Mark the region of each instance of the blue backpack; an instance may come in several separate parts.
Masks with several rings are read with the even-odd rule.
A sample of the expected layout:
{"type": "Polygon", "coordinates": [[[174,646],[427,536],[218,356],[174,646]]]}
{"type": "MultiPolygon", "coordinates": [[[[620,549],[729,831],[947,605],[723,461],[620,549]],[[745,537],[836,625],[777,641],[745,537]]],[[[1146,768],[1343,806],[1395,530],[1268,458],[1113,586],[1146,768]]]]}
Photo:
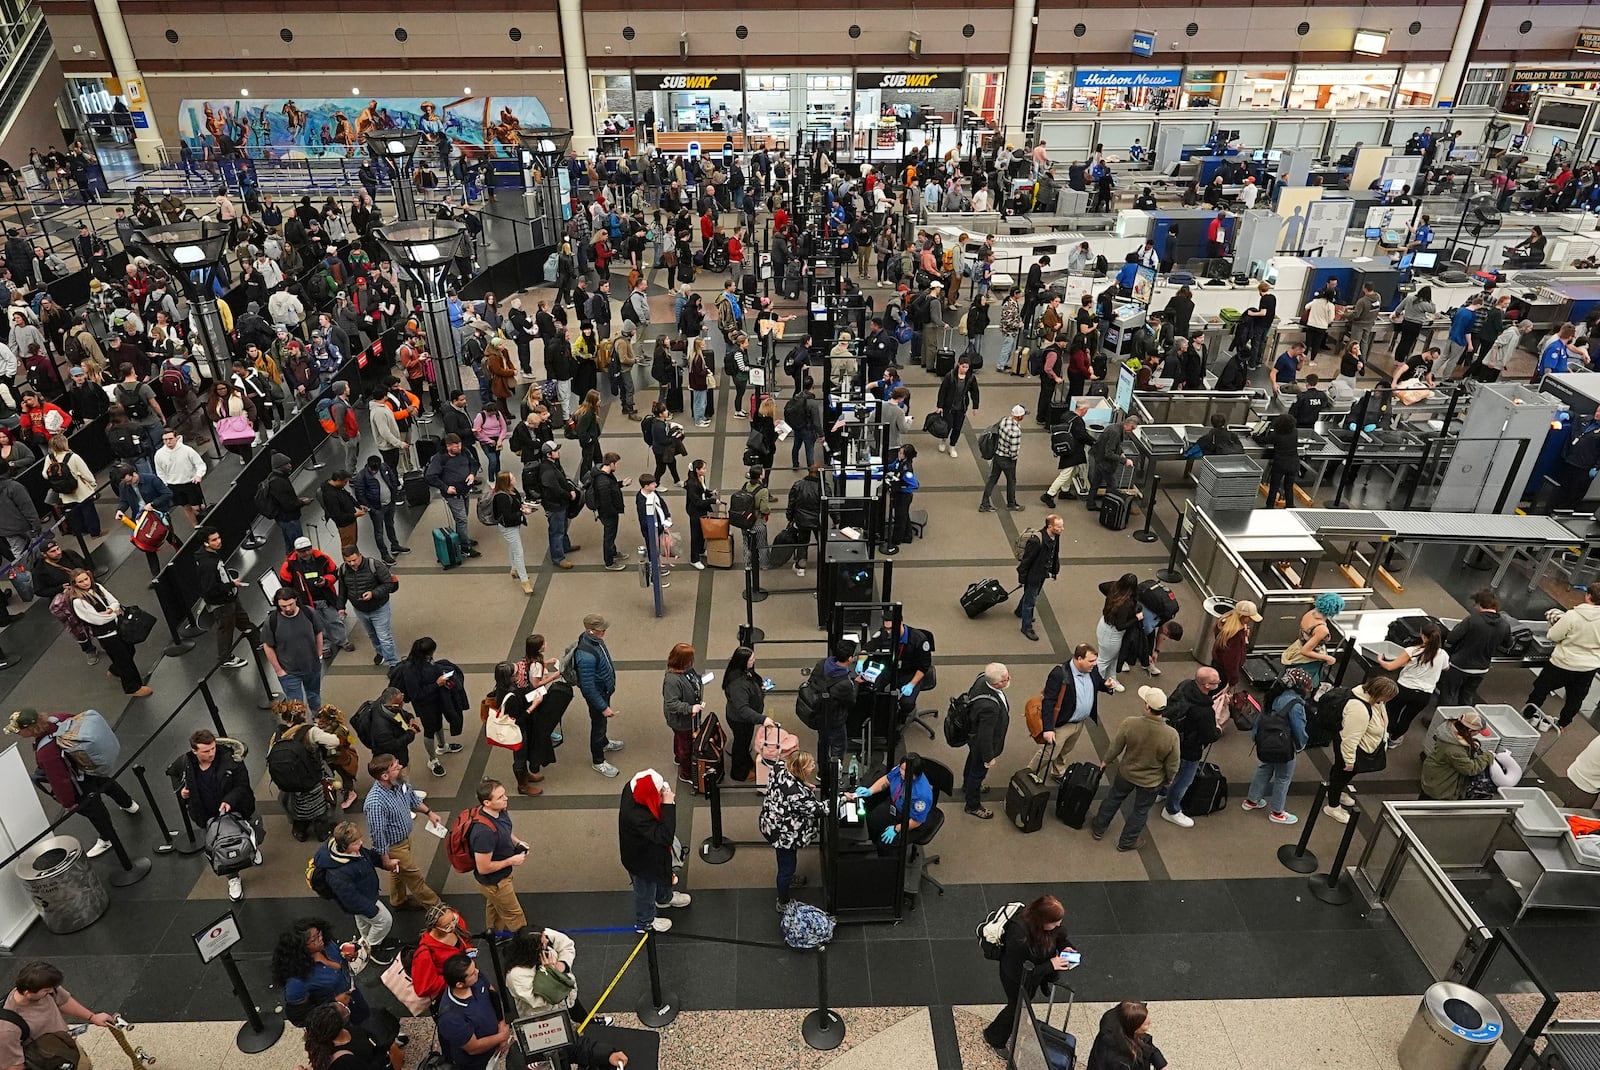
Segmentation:
{"type": "Polygon", "coordinates": [[[914,332],[905,314],[902,312],[896,315],[893,336],[897,344],[905,344],[911,342],[914,336],[914,332]]]}
{"type": "Polygon", "coordinates": [[[834,937],[835,919],[817,907],[793,899],[788,903],[781,918],[780,926],[786,943],[792,948],[806,950],[815,949],[828,943],[834,937]]]}

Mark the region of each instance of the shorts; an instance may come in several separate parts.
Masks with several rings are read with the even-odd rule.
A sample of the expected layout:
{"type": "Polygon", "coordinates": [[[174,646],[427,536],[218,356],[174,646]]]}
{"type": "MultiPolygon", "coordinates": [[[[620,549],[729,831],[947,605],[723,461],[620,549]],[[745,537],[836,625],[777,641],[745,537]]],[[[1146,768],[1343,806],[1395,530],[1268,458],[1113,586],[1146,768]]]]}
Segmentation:
{"type": "Polygon", "coordinates": [[[203,488],[200,484],[190,483],[173,485],[169,488],[172,494],[174,506],[201,506],[205,505],[203,488]]]}

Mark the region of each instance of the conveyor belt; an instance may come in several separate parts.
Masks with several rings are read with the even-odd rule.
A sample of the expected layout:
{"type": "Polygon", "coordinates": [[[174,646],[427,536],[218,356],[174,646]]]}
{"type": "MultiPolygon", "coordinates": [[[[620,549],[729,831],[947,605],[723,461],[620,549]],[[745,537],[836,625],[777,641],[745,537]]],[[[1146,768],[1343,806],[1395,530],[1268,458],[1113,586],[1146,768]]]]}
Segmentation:
{"type": "Polygon", "coordinates": [[[1550,1063],[1571,1070],[1600,1070],[1600,1035],[1593,1033],[1583,1033],[1559,1031],[1552,1031],[1545,1034],[1546,1044],[1554,1050],[1562,1061],[1550,1063]]]}
{"type": "Polygon", "coordinates": [[[1391,533],[1390,525],[1380,520],[1377,512],[1365,510],[1296,509],[1288,511],[1307,528],[1308,533],[1315,535],[1322,530],[1329,529],[1360,531],[1380,535],[1391,533]]]}
{"type": "Polygon", "coordinates": [[[1522,516],[1509,514],[1453,513],[1436,513],[1423,511],[1379,511],[1372,514],[1382,523],[1393,530],[1396,538],[1431,538],[1446,541],[1469,542],[1501,542],[1566,545],[1574,541],[1572,532],[1547,516],[1522,516]]]}

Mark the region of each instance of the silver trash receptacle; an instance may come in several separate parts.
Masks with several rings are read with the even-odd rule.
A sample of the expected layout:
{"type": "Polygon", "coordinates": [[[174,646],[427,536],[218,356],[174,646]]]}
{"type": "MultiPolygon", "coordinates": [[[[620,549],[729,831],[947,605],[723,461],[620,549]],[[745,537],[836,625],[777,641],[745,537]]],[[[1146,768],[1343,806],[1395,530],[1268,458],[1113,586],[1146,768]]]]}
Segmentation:
{"type": "Polygon", "coordinates": [[[1488,999],[1470,988],[1451,982],[1438,982],[1427,988],[1415,1016],[1398,1048],[1398,1062],[1401,1070],[1478,1070],[1502,1038],[1503,1024],[1499,1011],[1488,999]]]}
{"type": "Polygon", "coordinates": [[[1235,600],[1230,598],[1215,596],[1204,599],[1202,604],[1204,617],[1195,640],[1194,656],[1199,665],[1207,665],[1211,663],[1215,639],[1215,627],[1218,620],[1234,608],[1235,600]]]}
{"type": "Polygon", "coordinates": [[[57,835],[42,840],[23,854],[16,863],[16,870],[48,929],[54,933],[70,933],[86,927],[100,918],[110,904],[106,887],[92,869],[78,841],[71,836],[57,835]]]}

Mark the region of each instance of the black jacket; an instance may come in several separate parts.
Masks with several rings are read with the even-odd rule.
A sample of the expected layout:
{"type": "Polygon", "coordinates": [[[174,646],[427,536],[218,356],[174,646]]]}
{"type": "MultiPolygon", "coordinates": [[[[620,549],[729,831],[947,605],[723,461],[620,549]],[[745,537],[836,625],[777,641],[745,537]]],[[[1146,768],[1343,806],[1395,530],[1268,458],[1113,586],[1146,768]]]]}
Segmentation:
{"type": "Polygon", "coordinates": [[[1202,758],[1205,748],[1218,739],[1221,733],[1216,723],[1213,701],[1214,695],[1204,693],[1193,678],[1179,683],[1169,698],[1165,713],[1166,720],[1178,733],[1180,741],[1180,757],[1184,760],[1198,760],[1202,758]]]}
{"type": "MultiPolygon", "coordinates": [[[[194,567],[201,599],[207,606],[219,606],[236,602],[238,589],[232,582],[221,554],[202,548],[195,556],[194,567]]],[[[44,594],[41,587],[40,594],[44,594]]]]}
{"type": "Polygon", "coordinates": [[[248,773],[226,744],[219,744],[210,774],[203,777],[192,751],[186,755],[183,770],[183,786],[189,789],[189,796],[185,801],[191,819],[197,829],[203,828],[218,815],[221,803],[227,803],[231,811],[247,819],[255,812],[256,802],[248,773]]]}
{"type": "Polygon", "coordinates": [[[753,672],[744,672],[727,676],[722,684],[725,697],[725,714],[729,725],[739,724],[760,725],[765,720],[764,695],[761,676],[753,672]]]}
{"type": "Polygon", "coordinates": [[[964,380],[960,379],[956,371],[951,371],[941,380],[936,401],[936,408],[949,415],[955,412],[978,408],[980,401],[979,387],[975,373],[970,370],[964,380]]]}
{"type": "Polygon", "coordinates": [[[1288,412],[1296,419],[1297,428],[1311,428],[1330,406],[1330,400],[1327,394],[1319,389],[1307,388],[1301,390],[1288,412]]]}
{"type": "Polygon", "coordinates": [[[1064,928],[1060,926],[1046,933],[1042,944],[1036,944],[1031,940],[1020,910],[1005,924],[999,969],[1003,986],[1008,993],[1016,990],[1027,977],[1029,995],[1041,984],[1054,981],[1059,973],[1048,963],[1073,943],[1064,928]]]}
{"type": "Polygon", "coordinates": [[[1038,539],[1030,540],[1021,560],[1017,563],[1017,576],[1020,584],[1027,586],[1042,585],[1045,580],[1056,576],[1059,571],[1059,537],[1046,534],[1041,531],[1038,539]]]}
{"type": "Polygon", "coordinates": [[[821,526],[822,498],[820,480],[808,475],[793,484],[789,492],[786,519],[802,529],[814,530],[821,526]]]}
{"type": "Polygon", "coordinates": [[[969,747],[978,761],[989,762],[1003,754],[1009,721],[1008,708],[1004,700],[989,684],[981,672],[967,692],[971,725],[969,747]]]}
{"type": "Polygon", "coordinates": [[[1488,668],[1495,653],[1508,638],[1511,630],[1510,620],[1498,611],[1480,611],[1475,609],[1450,631],[1444,642],[1444,648],[1450,655],[1452,667],[1461,670],[1483,670],[1488,668]]]}
{"type": "Polygon", "coordinates": [[[1245,369],[1243,355],[1235,354],[1224,366],[1218,376],[1215,389],[1221,391],[1237,391],[1243,389],[1247,382],[1247,373],[1245,369]]]}
{"type": "Polygon", "coordinates": [[[382,510],[381,491],[379,484],[380,479],[389,487],[391,509],[400,499],[400,484],[393,467],[385,463],[381,463],[376,472],[365,466],[354,474],[349,486],[359,504],[371,510],[382,510]]]}
{"type": "Polygon", "coordinates": [[[614,475],[596,467],[592,474],[592,481],[596,491],[599,517],[618,517],[625,511],[624,498],[620,481],[614,475]]]}
{"type": "Polygon", "coordinates": [[[545,459],[532,469],[533,481],[529,486],[527,469],[524,474],[524,492],[530,496],[537,497],[542,507],[548,511],[558,509],[566,513],[573,500],[572,493],[575,487],[560,465],[554,459],[545,459]]]}
{"type": "Polygon", "coordinates": [[[1114,1005],[1103,1014],[1085,1066],[1085,1070],[1160,1070],[1167,1065],[1166,1059],[1155,1046],[1148,1033],[1139,1035],[1133,1040],[1134,1048],[1130,1050],[1129,1041],[1123,1033],[1118,1014],[1118,1007],[1114,1005]]]}
{"type": "Polygon", "coordinates": [[[472,420],[471,415],[447,403],[438,410],[441,421],[443,435],[453,433],[458,436],[469,450],[476,441],[472,428],[472,420]]]}
{"type": "Polygon", "coordinates": [[[544,350],[546,373],[550,378],[559,381],[571,380],[575,370],[570,342],[560,337],[552,337],[545,342],[544,350]]]}
{"type": "Polygon", "coordinates": [[[277,520],[298,519],[303,509],[303,505],[289,475],[275,469],[267,478],[268,491],[278,510],[277,520]]]}
{"type": "Polygon", "coordinates": [[[409,722],[411,716],[402,708],[398,711],[391,710],[375,699],[361,705],[351,719],[351,725],[361,743],[374,754],[403,754],[416,736],[405,722],[409,722]]]}
{"type": "MultiPolygon", "coordinates": [[[[1076,712],[1077,692],[1070,675],[1070,669],[1067,662],[1054,667],[1048,675],[1042,693],[1042,715],[1047,718],[1053,716],[1053,727],[1061,727],[1072,721],[1076,712]],[[1059,711],[1055,710],[1058,699],[1061,705],[1059,711]],[[1065,694],[1061,693],[1064,686],[1065,694]]],[[[1098,695],[1113,692],[1106,684],[1100,669],[1097,664],[1090,673],[1093,684],[1093,703],[1088,719],[1098,724],[1098,695]]],[[[1052,726],[1046,725],[1047,730],[1052,726]]]]}
{"type": "Polygon", "coordinates": [[[356,511],[358,503],[348,484],[342,487],[336,486],[330,481],[323,484],[319,492],[319,496],[326,518],[337,527],[343,527],[357,523],[356,511]]]}
{"type": "Polygon", "coordinates": [[[627,782],[622,788],[618,820],[619,852],[622,865],[631,874],[649,878],[664,886],[670,885],[672,864],[671,849],[675,835],[676,805],[661,803],[659,819],[634,799],[632,784],[627,782]]]}
{"type": "Polygon", "coordinates": [[[1271,471],[1275,474],[1293,473],[1298,471],[1298,429],[1292,428],[1282,432],[1274,432],[1269,435],[1264,443],[1269,451],[1271,471]]]}

